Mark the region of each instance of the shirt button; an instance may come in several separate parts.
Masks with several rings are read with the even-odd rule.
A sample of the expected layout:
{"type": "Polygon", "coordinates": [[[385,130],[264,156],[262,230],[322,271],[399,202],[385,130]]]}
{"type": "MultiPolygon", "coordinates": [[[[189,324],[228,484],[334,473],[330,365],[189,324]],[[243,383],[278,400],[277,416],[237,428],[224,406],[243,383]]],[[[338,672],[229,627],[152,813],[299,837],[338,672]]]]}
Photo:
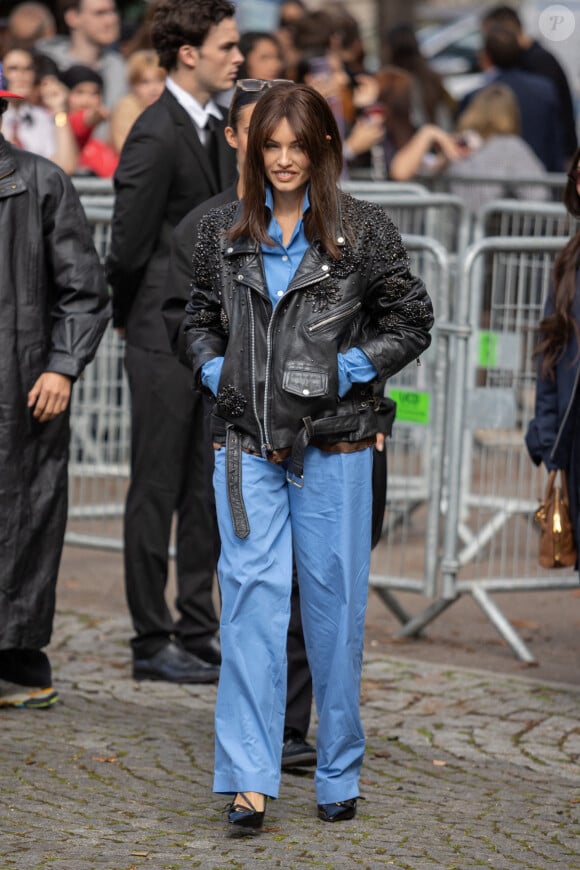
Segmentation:
{"type": "Polygon", "coordinates": [[[306,396],[310,394],[310,390],[306,388],[302,390],[303,394],[304,395],[306,396]]]}
{"type": "Polygon", "coordinates": [[[284,295],[284,291],[283,290],[279,290],[276,295],[279,297],[282,297],[284,295]]]}
{"type": "Polygon", "coordinates": [[[344,244],[345,241],[344,237],[340,236],[337,239],[337,243],[340,244],[344,244]]]}
{"type": "Polygon", "coordinates": [[[240,281],[242,281],[244,277],[243,274],[238,274],[237,276],[237,280],[240,281]]]}
{"type": "Polygon", "coordinates": [[[288,261],[288,257],[287,255],[283,255],[281,258],[282,261],[284,262],[288,261]]]}
{"type": "Polygon", "coordinates": [[[329,271],[330,267],[328,264],[324,264],[323,266],[322,264],[322,271],[326,272],[329,271]]]}
{"type": "Polygon", "coordinates": [[[228,247],[226,252],[229,254],[233,252],[233,247],[228,247]]]}

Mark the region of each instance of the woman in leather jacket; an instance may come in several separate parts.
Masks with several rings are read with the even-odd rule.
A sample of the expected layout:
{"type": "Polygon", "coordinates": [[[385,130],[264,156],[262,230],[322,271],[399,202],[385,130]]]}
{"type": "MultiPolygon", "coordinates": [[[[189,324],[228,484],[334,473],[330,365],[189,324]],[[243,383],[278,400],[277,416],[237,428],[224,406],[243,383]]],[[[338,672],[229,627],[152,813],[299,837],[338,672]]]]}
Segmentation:
{"type": "MultiPolygon", "coordinates": [[[[543,462],[548,470],[564,469],[567,475],[570,508],[577,546],[580,542],[580,461],[577,454],[580,434],[580,231],[576,233],[555,258],[552,283],[539,329],[540,336],[537,348],[538,368],[536,387],[535,416],[530,422],[526,436],[526,444],[532,459],[537,466],[543,462]]],[[[564,202],[571,217],[580,218],[580,147],[574,154],[564,195],[564,202]]]]}
{"type": "Polygon", "coordinates": [[[215,396],[213,427],[215,454],[214,488],[222,546],[218,569],[222,603],[221,623],[222,663],[216,711],[215,791],[234,795],[227,818],[239,829],[257,829],[263,824],[266,797],[278,797],[283,730],[286,670],[285,653],[294,548],[299,577],[304,629],[318,713],[316,788],[319,818],[328,822],[354,817],[365,741],[358,708],[371,542],[371,464],[381,405],[373,389],[418,356],[429,344],[433,308],[422,282],[412,275],[400,235],[382,209],[342,194],[336,186],[342,169],[342,148],[336,124],[326,101],[310,87],[277,82],[258,102],[250,121],[242,200],[211,211],[199,224],[186,326],[187,346],[196,380],[215,396]]]}

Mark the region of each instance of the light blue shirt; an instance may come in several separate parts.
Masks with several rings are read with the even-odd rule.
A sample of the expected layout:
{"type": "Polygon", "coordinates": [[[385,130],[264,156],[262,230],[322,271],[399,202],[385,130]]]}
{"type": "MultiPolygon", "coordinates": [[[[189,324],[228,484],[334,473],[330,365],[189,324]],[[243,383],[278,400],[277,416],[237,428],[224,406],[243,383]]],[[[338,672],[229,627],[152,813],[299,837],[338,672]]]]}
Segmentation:
{"type": "MultiPolygon", "coordinates": [[[[267,289],[273,309],[284,296],[310,244],[305,234],[303,216],[310,206],[307,188],[304,197],[302,211],[302,217],[298,220],[288,244],[284,246],[282,230],[273,213],[273,195],[270,187],[267,187],[265,203],[271,214],[267,232],[275,244],[269,245],[262,243],[261,248],[267,289]]],[[[337,353],[338,366],[339,396],[344,396],[355,382],[368,382],[377,377],[377,371],[368,358],[359,348],[353,347],[344,354],[337,353]]],[[[223,361],[223,357],[217,357],[203,364],[201,375],[202,383],[217,395],[223,361]]]]}

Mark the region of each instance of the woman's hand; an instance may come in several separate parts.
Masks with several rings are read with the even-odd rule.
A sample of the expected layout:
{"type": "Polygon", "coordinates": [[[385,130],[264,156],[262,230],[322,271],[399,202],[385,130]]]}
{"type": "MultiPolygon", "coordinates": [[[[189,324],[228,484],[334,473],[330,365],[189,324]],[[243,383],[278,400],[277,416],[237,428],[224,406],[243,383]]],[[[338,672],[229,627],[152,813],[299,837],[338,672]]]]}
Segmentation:
{"type": "Polygon", "coordinates": [[[70,399],[72,384],[71,379],[67,376],[52,372],[44,372],[37,380],[28,395],[28,408],[34,408],[33,415],[40,423],[48,422],[66,410],[70,399]]]}
{"type": "Polygon", "coordinates": [[[362,117],[355,122],[349,134],[344,143],[347,159],[351,159],[370,150],[375,145],[379,144],[385,138],[385,125],[382,117],[378,115],[374,115],[367,117],[362,117]]]}

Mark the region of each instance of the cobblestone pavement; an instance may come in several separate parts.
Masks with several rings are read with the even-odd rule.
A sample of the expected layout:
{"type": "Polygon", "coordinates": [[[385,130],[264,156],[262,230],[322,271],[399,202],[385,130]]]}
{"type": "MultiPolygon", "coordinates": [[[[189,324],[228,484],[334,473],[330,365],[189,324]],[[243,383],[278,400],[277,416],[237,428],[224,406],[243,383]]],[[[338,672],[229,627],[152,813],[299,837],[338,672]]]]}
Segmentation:
{"type": "Polygon", "coordinates": [[[264,831],[259,837],[232,839],[222,813],[226,798],[211,794],[213,745],[212,722],[215,687],[136,683],[129,678],[128,617],[93,617],[73,612],[58,614],[51,653],[61,702],[49,711],[7,711],[0,713],[0,870],[37,868],[131,870],[189,870],[193,868],[380,868],[537,868],[580,868],[580,688],[378,656],[367,656],[364,673],[363,714],[368,741],[357,819],[332,826],[317,820],[312,770],[284,774],[280,800],[269,803],[264,831]]]}

